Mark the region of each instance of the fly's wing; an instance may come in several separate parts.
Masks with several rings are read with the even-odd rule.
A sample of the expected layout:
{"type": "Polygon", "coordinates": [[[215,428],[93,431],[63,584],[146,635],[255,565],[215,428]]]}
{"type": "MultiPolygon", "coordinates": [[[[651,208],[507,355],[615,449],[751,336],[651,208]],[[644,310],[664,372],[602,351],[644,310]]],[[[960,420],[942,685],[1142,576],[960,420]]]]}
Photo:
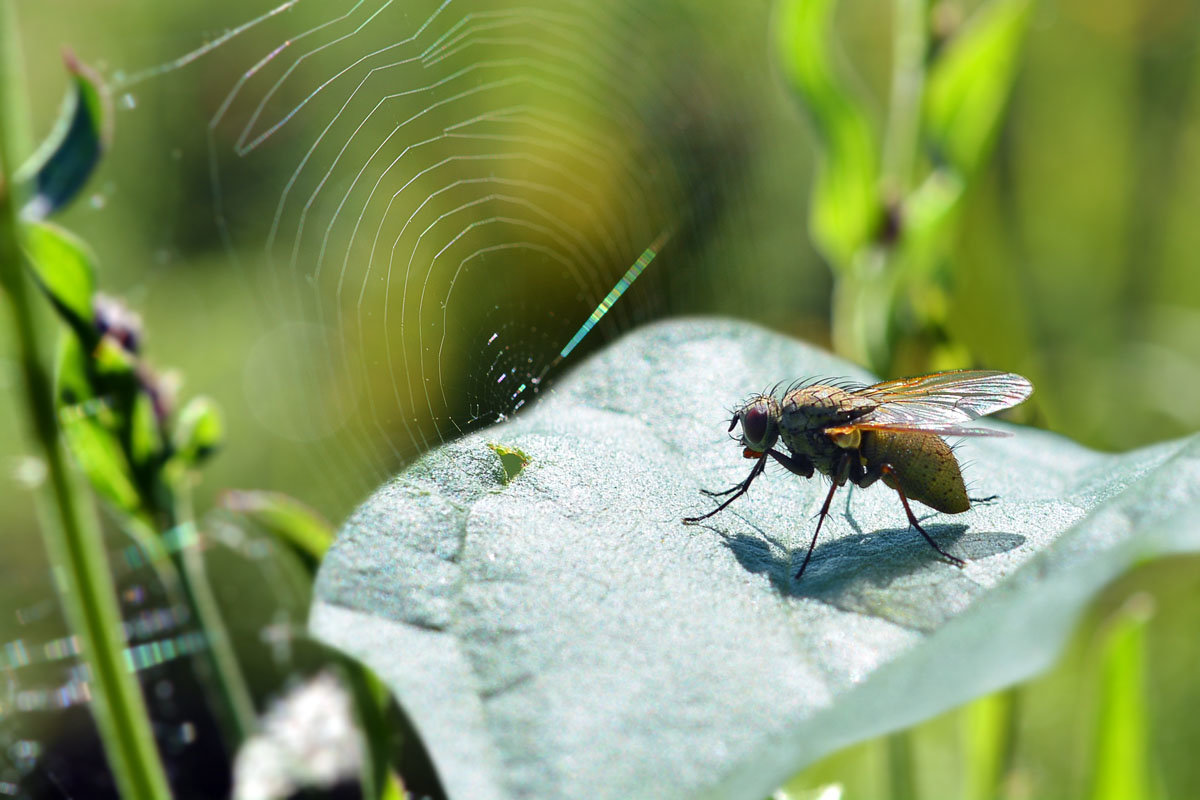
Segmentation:
{"type": "Polygon", "coordinates": [[[999,371],[958,370],[884,382],[854,392],[880,404],[878,408],[854,421],[854,428],[927,432],[948,436],[1005,435],[993,430],[965,425],[970,421],[1018,404],[1032,393],[1032,384],[1022,376],[999,371]]]}

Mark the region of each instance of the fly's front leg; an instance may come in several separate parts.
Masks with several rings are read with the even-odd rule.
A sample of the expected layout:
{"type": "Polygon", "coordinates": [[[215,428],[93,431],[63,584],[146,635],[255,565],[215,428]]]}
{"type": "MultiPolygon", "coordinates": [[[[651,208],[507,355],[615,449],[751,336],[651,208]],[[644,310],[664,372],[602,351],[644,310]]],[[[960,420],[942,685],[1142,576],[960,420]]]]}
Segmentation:
{"type": "Polygon", "coordinates": [[[917,529],[933,549],[955,566],[963,569],[966,565],[964,561],[944,551],[921,526],[913,513],[906,497],[900,486],[896,471],[890,464],[882,464],[878,469],[885,484],[896,491],[901,500],[910,524],[917,529]]]}
{"type": "Polygon", "coordinates": [[[774,449],[766,451],[772,458],[791,472],[802,477],[811,478],[814,473],[814,464],[807,456],[793,454],[788,455],[774,449]]]}
{"type": "Polygon", "coordinates": [[[745,480],[725,492],[715,493],[705,490],[701,491],[712,496],[734,493],[714,510],[701,516],[685,518],[681,520],[686,524],[694,524],[713,516],[721,511],[746,492],[756,477],[762,474],[766,464],[766,456],[765,452],[758,460],[745,480]]]}

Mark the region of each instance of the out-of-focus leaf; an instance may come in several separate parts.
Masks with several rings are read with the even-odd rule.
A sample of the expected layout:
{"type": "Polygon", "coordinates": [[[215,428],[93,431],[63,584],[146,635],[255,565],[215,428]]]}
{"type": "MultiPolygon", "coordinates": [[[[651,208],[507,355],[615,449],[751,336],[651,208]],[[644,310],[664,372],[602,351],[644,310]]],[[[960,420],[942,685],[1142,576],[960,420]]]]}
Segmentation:
{"type": "Polygon", "coordinates": [[[148,464],[163,453],[164,447],[162,433],[151,398],[142,391],[135,395],[132,409],[130,445],[132,459],[140,466],[148,464]]]}
{"type": "Polygon", "coordinates": [[[294,552],[314,571],[333,541],[334,533],[332,526],[318,513],[294,498],[278,492],[233,490],[223,494],[222,506],[244,516],[269,533],[294,552]]]}
{"type": "Polygon", "coordinates": [[[115,435],[95,416],[79,410],[64,409],[61,414],[63,432],[71,453],[95,490],[119,509],[131,514],[137,513],[141,506],[139,495],[134,483],[130,466],[115,435]]]}
{"type": "Polygon", "coordinates": [[[95,397],[88,375],[86,357],[78,338],[72,335],[65,335],[60,338],[59,352],[56,364],[56,395],[60,406],[75,406],[95,397]]]}
{"type": "Polygon", "coordinates": [[[1020,53],[1033,8],[1033,0],[991,0],[980,9],[948,45],[932,66],[928,76],[924,108],[926,132],[937,158],[948,162],[964,174],[971,174],[985,159],[998,132],[1002,113],[1016,75],[1020,53]]]}
{"type": "Polygon", "coordinates": [[[129,352],[110,336],[103,336],[97,342],[92,352],[92,365],[96,373],[108,380],[117,379],[132,383],[136,375],[137,363],[135,356],[129,352]]]}
{"type": "Polygon", "coordinates": [[[57,226],[47,223],[35,223],[27,226],[25,239],[28,261],[38,284],[51,301],[56,310],[82,341],[92,343],[96,338],[92,300],[95,280],[95,258],[85,243],[73,234],[57,226]]]}
{"type": "Polygon", "coordinates": [[[785,77],[812,118],[820,144],[820,163],[812,194],[810,220],[813,238],[827,260],[835,267],[846,269],[856,251],[875,237],[881,226],[882,211],[878,196],[878,144],[861,104],[835,69],[831,23],[835,0],[782,0],[777,13],[776,41],[785,77]]]}
{"type": "Polygon", "coordinates": [[[177,457],[183,462],[192,466],[197,465],[212,455],[221,444],[223,436],[223,425],[218,408],[210,398],[201,396],[192,399],[180,412],[173,438],[177,457]]]}
{"type": "Polygon", "coordinates": [[[679,521],[713,506],[697,489],[721,488],[744,478],[751,466],[725,432],[724,410],[765,385],[813,375],[871,380],[851,365],[801,343],[738,322],[692,321],[648,326],[589,359],[525,415],[429,452],[354,512],[321,564],[310,626],[319,638],[363,660],[386,682],[416,725],[453,798],[742,798],[760,800],[807,763],[851,743],[896,730],[1041,671],[1055,659],[1088,599],[1116,576],[1151,557],[1200,547],[1200,436],[1117,456],[1092,452],[1049,432],[1015,428],[1011,438],[973,438],[958,446],[974,494],[999,493],[1001,500],[950,517],[916,507],[932,537],[969,563],[962,571],[943,562],[906,520],[895,494],[882,485],[839,495],[803,581],[793,581],[828,485],[772,468],[732,507],[698,528],[679,521]],[[518,479],[504,484],[489,442],[523,450],[531,459],[518,479]]]}
{"type": "Polygon", "coordinates": [[[17,181],[32,183],[30,198],[22,210],[22,216],[30,220],[44,219],[65,206],[76,197],[93,171],[111,140],[112,126],[111,96],[99,76],[68,52],[63,55],[72,81],[54,130],[17,174],[17,181]]]}
{"type": "Polygon", "coordinates": [[[1151,779],[1148,744],[1151,740],[1146,691],[1146,627],[1153,614],[1152,600],[1146,595],[1134,595],[1119,612],[1106,636],[1103,658],[1099,716],[1093,760],[1091,800],[1146,800],[1156,796],[1151,779]]]}
{"type": "Polygon", "coordinates": [[[967,780],[966,793],[967,800],[995,800],[1001,796],[1003,780],[1010,765],[1014,731],[1014,702],[1015,690],[1010,689],[980,698],[969,705],[966,711],[967,726],[965,767],[967,780]]]}

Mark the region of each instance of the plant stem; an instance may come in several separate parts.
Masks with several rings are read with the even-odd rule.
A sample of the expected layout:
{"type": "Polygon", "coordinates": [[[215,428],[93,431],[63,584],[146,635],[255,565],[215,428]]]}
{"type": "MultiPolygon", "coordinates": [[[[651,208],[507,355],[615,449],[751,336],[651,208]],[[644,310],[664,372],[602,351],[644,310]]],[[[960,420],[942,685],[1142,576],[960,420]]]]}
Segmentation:
{"type": "Polygon", "coordinates": [[[171,515],[175,533],[181,535],[180,546],[169,548],[179,573],[187,602],[206,638],[207,648],[217,685],[228,712],[227,724],[232,725],[233,747],[245,740],[257,729],[257,717],[253,702],[207,573],[203,554],[198,547],[197,529],[192,515],[190,500],[186,487],[176,486],[173,491],[175,502],[171,515]]]}
{"type": "Polygon", "coordinates": [[[913,800],[917,797],[914,762],[912,750],[912,734],[908,729],[889,734],[886,740],[890,796],[891,800],[913,800]]]}
{"type": "MultiPolygon", "coordinates": [[[[21,233],[12,178],[16,146],[28,126],[13,110],[21,108],[19,79],[12,70],[11,58],[1,58],[0,67],[0,171],[0,283],[9,297],[12,311],[13,332],[25,388],[25,403],[31,430],[45,460],[52,496],[43,506],[42,527],[68,623],[80,640],[82,657],[90,668],[92,680],[91,707],[109,763],[122,796],[133,798],[168,798],[170,792],[139,685],[125,662],[121,618],[114,585],[98,526],[68,466],[55,410],[50,373],[41,356],[38,328],[31,303],[32,293],[21,250],[21,233]]],[[[0,4],[0,49],[8,49],[17,40],[15,4],[9,0],[0,4]]]]}
{"type": "Polygon", "coordinates": [[[392,768],[393,744],[393,732],[387,721],[387,712],[390,695],[388,691],[368,668],[348,657],[342,657],[343,672],[352,694],[359,725],[366,747],[361,781],[363,798],[371,800],[404,800],[407,794],[392,768]]]}
{"type": "Polygon", "coordinates": [[[979,698],[966,707],[964,714],[967,728],[966,786],[965,797],[969,800],[995,800],[1003,796],[1004,781],[1012,769],[1016,743],[1019,697],[1017,687],[1008,689],[979,698]]]}

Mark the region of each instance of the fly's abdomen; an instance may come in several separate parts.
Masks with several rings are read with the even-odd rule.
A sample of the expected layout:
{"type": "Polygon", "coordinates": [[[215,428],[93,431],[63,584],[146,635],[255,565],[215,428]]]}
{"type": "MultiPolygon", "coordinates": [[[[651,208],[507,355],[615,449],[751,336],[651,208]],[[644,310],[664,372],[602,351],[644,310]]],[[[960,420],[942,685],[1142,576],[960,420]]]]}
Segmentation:
{"type": "Polygon", "coordinates": [[[877,430],[863,430],[860,451],[868,467],[877,467],[887,464],[894,468],[899,487],[907,497],[944,513],[960,513],[968,510],[970,505],[959,466],[951,450],[944,440],[937,435],[919,432],[897,432],[877,430]]]}

